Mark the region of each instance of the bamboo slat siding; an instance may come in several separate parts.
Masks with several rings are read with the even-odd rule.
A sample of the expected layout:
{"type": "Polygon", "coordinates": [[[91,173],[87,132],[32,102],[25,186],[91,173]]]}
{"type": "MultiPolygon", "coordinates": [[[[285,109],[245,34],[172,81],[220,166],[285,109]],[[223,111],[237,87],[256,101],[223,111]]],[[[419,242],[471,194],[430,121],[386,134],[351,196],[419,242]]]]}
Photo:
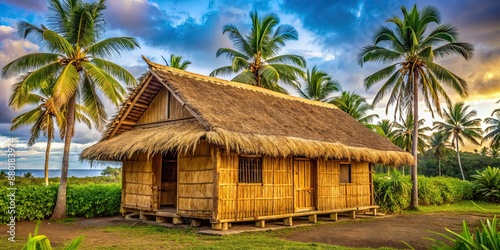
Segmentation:
{"type": "Polygon", "coordinates": [[[135,155],[131,158],[123,162],[123,192],[123,199],[122,203],[124,208],[129,208],[147,210],[152,210],[152,187],[153,183],[152,172],[152,159],[147,157],[144,153],[143,154],[135,155]]]}
{"type": "Polygon", "coordinates": [[[351,162],[351,183],[340,183],[340,165],[338,161],[327,161],[323,159],[318,159],[318,210],[326,210],[348,208],[352,208],[373,205],[371,199],[371,181],[369,167],[369,163],[363,163],[351,162]]]}
{"type": "Polygon", "coordinates": [[[238,168],[239,158],[237,154],[229,153],[226,152],[221,154],[220,161],[219,200],[218,219],[232,219],[236,220],[245,218],[249,218],[282,214],[293,213],[293,183],[291,158],[276,158],[264,156],[263,159],[262,183],[238,183],[238,168]]]}
{"type": "Polygon", "coordinates": [[[170,92],[166,89],[162,88],[158,93],[151,103],[148,108],[137,122],[138,125],[142,124],[173,119],[186,118],[193,117],[175,98],[171,96],[170,92]]]}
{"type": "Polygon", "coordinates": [[[214,167],[211,146],[205,142],[200,142],[197,146],[195,152],[190,151],[185,154],[179,155],[178,162],[178,214],[185,217],[208,219],[212,218],[213,212],[213,202],[214,186],[213,182],[214,176],[214,167]]]}

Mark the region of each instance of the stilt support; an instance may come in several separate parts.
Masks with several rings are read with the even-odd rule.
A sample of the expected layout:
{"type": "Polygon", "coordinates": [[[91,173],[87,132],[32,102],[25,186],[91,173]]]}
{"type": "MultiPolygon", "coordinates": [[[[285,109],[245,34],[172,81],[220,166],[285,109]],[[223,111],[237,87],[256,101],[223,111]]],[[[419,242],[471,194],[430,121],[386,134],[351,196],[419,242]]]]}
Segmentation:
{"type": "Polygon", "coordinates": [[[312,223],[317,223],[317,215],[315,214],[311,215],[309,215],[308,218],[309,222],[312,223]]]}
{"type": "Polygon", "coordinates": [[[351,211],[349,212],[349,216],[351,219],[355,219],[356,217],[356,211],[351,211]]]}
{"type": "Polygon", "coordinates": [[[338,213],[333,213],[331,214],[330,215],[330,220],[335,221],[339,220],[338,219],[338,213]]]}
{"type": "Polygon", "coordinates": [[[288,217],[284,219],[284,224],[288,226],[293,226],[293,221],[292,217],[288,217]]]}
{"type": "Polygon", "coordinates": [[[257,227],[264,228],[265,226],[265,220],[259,220],[255,222],[255,226],[257,227]]]}
{"type": "Polygon", "coordinates": [[[175,225],[181,224],[183,223],[183,219],[180,217],[173,217],[172,219],[172,223],[175,225]]]}

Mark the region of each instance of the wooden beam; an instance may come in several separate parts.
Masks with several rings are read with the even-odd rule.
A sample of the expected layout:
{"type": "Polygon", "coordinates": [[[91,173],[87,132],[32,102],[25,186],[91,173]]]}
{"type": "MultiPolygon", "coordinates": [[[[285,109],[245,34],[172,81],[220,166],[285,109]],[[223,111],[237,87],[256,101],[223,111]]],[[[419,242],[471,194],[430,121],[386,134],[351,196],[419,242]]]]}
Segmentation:
{"type": "Polygon", "coordinates": [[[117,131],[123,121],[124,121],[128,114],[132,109],[134,104],[135,104],[149,84],[149,83],[153,77],[153,75],[151,75],[146,81],[146,82],[142,88],[137,94],[132,102],[132,104],[130,104],[125,112],[121,117],[118,123],[114,128],[108,137],[108,139],[112,138],[117,131]]]}
{"type": "MultiPolygon", "coordinates": [[[[134,106],[146,109],[150,106],[142,104],[141,104],[137,102],[134,104],[134,106]]],[[[133,103],[129,101],[129,102],[126,103],[130,105],[133,103]]]]}
{"type": "Polygon", "coordinates": [[[144,128],[161,126],[169,124],[175,123],[192,120],[197,120],[197,119],[193,117],[188,117],[190,118],[169,119],[152,122],[136,124],[135,127],[138,128],[144,128]]]}
{"type": "Polygon", "coordinates": [[[210,125],[198,114],[187,105],[186,104],[175,92],[169,85],[165,83],[163,79],[153,70],[151,66],[150,67],[150,71],[160,82],[169,91],[173,97],[177,99],[181,105],[181,106],[185,108],[202,124],[205,129],[205,130],[209,131],[210,129],[210,125]]]}

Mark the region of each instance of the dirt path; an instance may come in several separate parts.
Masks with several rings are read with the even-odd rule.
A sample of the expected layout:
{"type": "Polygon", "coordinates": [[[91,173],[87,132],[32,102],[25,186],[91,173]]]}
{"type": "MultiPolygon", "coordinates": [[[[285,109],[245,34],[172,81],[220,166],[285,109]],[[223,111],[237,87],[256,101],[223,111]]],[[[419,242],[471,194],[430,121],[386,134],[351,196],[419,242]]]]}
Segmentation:
{"type": "MultiPolygon", "coordinates": [[[[343,217],[337,222],[323,222],[319,226],[304,227],[281,234],[280,238],[292,241],[323,243],[351,247],[362,247],[377,248],[381,247],[406,248],[402,241],[407,242],[416,249],[427,249],[432,243],[424,237],[437,237],[429,231],[445,232],[444,227],[457,231],[461,231],[462,220],[466,220],[472,227],[477,227],[482,219],[493,216],[464,214],[436,213],[432,214],[418,214],[388,215],[375,218],[371,217],[359,218],[355,220],[343,217]]],[[[122,232],[105,229],[110,226],[143,224],[142,222],[126,220],[118,216],[114,217],[87,219],[78,219],[72,222],[57,223],[44,220],[39,229],[41,234],[47,235],[53,246],[61,246],[78,236],[85,236],[84,244],[82,249],[149,249],[166,249],[170,241],[163,237],[165,233],[158,232],[157,234],[147,235],[131,232],[122,232]]],[[[26,240],[28,233],[33,232],[36,222],[17,222],[16,229],[18,244],[13,244],[7,241],[6,234],[0,236],[0,249],[19,249],[26,240]]],[[[192,241],[199,242],[206,240],[208,236],[202,236],[191,233],[192,241]]],[[[181,244],[176,248],[188,247],[192,242],[185,245],[181,244]]],[[[249,233],[240,237],[248,237],[249,233]]],[[[3,225],[1,228],[6,229],[3,225]]]]}
{"type": "Polygon", "coordinates": [[[352,221],[343,220],[343,222],[337,224],[331,223],[322,225],[288,235],[283,238],[292,241],[324,243],[352,247],[364,247],[377,248],[381,247],[402,248],[407,248],[403,241],[409,244],[416,249],[427,249],[433,244],[428,240],[423,239],[427,237],[437,238],[438,236],[430,231],[445,233],[444,227],[452,230],[461,232],[462,228],[462,221],[466,220],[469,226],[476,227],[480,225],[480,220],[492,216],[482,215],[456,214],[443,213],[435,213],[431,214],[416,214],[394,215],[388,215],[374,219],[363,219],[352,221]]]}

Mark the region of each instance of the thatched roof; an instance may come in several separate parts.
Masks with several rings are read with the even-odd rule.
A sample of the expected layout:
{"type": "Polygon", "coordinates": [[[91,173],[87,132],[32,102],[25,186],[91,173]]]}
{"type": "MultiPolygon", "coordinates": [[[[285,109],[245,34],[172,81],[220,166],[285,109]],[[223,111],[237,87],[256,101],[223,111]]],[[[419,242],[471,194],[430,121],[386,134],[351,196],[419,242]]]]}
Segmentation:
{"type": "Polygon", "coordinates": [[[200,75],[164,66],[147,61],[150,67],[150,72],[129,97],[113,121],[108,124],[108,128],[100,142],[82,152],[82,158],[101,160],[119,160],[138,152],[157,153],[174,149],[181,150],[192,150],[198,140],[204,140],[241,153],[254,153],[276,156],[294,155],[315,158],[319,157],[363,161],[392,165],[413,164],[413,159],[411,155],[403,151],[388,140],[375,133],[333,105],[325,103],[312,101],[275,92],[257,87],[200,75]],[[197,118],[151,128],[133,129],[133,121],[125,117],[129,113],[138,113],[133,111],[127,113],[127,109],[134,110],[132,99],[138,99],[142,88],[146,88],[150,85],[157,89],[161,83],[197,118]],[[120,120],[129,121],[121,125],[120,120]]]}

